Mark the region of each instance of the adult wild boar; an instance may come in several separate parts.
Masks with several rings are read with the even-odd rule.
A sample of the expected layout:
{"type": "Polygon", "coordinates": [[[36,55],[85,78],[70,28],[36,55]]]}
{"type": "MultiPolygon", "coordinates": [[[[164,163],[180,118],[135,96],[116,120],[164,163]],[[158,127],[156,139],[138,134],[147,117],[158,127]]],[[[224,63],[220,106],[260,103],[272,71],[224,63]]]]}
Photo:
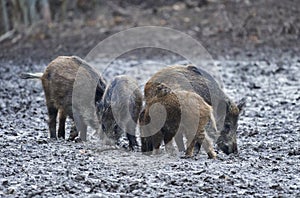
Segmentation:
{"type": "Polygon", "coordinates": [[[137,82],[133,79],[125,75],[121,75],[114,78],[110,84],[107,87],[104,94],[102,99],[98,106],[98,113],[102,127],[102,131],[108,138],[113,139],[117,143],[123,134],[126,134],[129,142],[129,148],[133,150],[138,146],[135,133],[137,124],[138,117],[142,107],[142,102],[143,100],[141,91],[139,89],[137,82]]]}
{"type": "MultiPolygon", "coordinates": [[[[207,129],[208,134],[215,139],[218,146],[224,153],[228,154],[233,153],[237,153],[238,151],[236,140],[236,133],[239,115],[245,104],[245,99],[243,99],[237,104],[232,101],[223,91],[213,77],[205,71],[192,65],[184,66],[177,65],[179,66],[172,66],[164,68],[153,75],[145,85],[144,92],[146,104],[160,92],[159,85],[163,83],[167,86],[171,88],[171,90],[182,90],[194,92],[201,96],[205,102],[213,107],[214,115],[217,124],[217,128],[220,134],[215,134],[211,129],[207,129]]],[[[178,141],[183,138],[176,138],[178,146],[183,144],[178,141]]],[[[179,149],[183,151],[183,148],[179,149]]]]}
{"type": "Polygon", "coordinates": [[[43,73],[24,73],[20,75],[21,78],[26,79],[32,79],[36,78],[41,79],[45,95],[49,118],[49,123],[50,138],[56,138],[56,123],[58,113],[59,115],[59,119],[58,138],[65,138],[65,125],[66,117],[69,116],[75,123],[77,129],[72,135],[71,133],[69,139],[73,140],[78,135],[78,131],[80,131],[80,137],[84,142],[86,139],[87,124],[97,130],[99,129],[99,122],[96,113],[96,108],[93,107],[97,101],[100,101],[105,90],[106,84],[102,77],[89,65],[85,61],[78,57],[74,56],[59,56],[48,65],[43,73]],[[73,95],[73,91],[75,87],[78,90],[86,91],[81,94],[73,95]]]}
{"type": "MultiPolygon", "coordinates": [[[[216,125],[212,108],[203,99],[203,98],[194,92],[177,90],[173,91],[162,83],[157,87],[159,91],[156,95],[147,101],[145,108],[141,114],[140,118],[141,130],[142,151],[158,150],[163,139],[167,149],[170,149],[170,144],[172,148],[172,139],[179,133],[185,136],[186,140],[186,146],[185,155],[188,157],[192,157],[194,148],[197,142],[200,147],[203,143],[204,148],[210,159],[216,157],[212,144],[205,131],[205,127],[208,123],[210,119],[216,134],[217,132],[216,125]],[[165,122],[159,131],[152,135],[148,136],[150,132],[148,127],[142,127],[149,123],[151,118],[151,112],[152,105],[159,103],[161,105],[165,108],[166,112],[165,122]]],[[[154,113],[160,111],[158,108],[154,113]]],[[[159,116],[157,114],[152,116],[159,116]]],[[[163,117],[159,119],[164,119],[163,117]]]]}

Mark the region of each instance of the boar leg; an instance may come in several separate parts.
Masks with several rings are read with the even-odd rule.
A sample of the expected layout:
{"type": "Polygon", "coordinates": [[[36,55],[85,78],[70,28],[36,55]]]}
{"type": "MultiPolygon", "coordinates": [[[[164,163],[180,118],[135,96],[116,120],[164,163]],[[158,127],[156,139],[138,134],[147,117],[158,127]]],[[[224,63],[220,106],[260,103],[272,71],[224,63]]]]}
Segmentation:
{"type": "Polygon", "coordinates": [[[83,118],[78,114],[75,113],[74,118],[77,130],[80,132],[80,138],[82,141],[86,141],[87,139],[87,126],[84,122],[83,118]]]}
{"type": "Polygon", "coordinates": [[[206,152],[207,153],[209,158],[211,159],[215,159],[217,155],[214,150],[213,147],[211,140],[210,141],[209,137],[205,136],[204,140],[203,141],[203,147],[206,152]]]}
{"type": "Polygon", "coordinates": [[[78,135],[78,131],[74,122],[75,121],[73,121],[70,133],[68,140],[73,141],[78,135]]]}
{"type": "Polygon", "coordinates": [[[187,147],[186,152],[185,153],[186,157],[192,157],[194,149],[195,143],[197,142],[197,138],[195,137],[190,143],[187,147]]]}
{"type": "Polygon", "coordinates": [[[175,141],[178,148],[179,152],[181,152],[185,151],[185,146],[183,140],[183,136],[181,132],[177,132],[175,136],[175,141]]]}
{"type": "Polygon", "coordinates": [[[87,125],[83,123],[83,126],[80,127],[80,139],[83,141],[87,141],[87,125]]]}
{"type": "Polygon", "coordinates": [[[141,137],[141,151],[144,153],[148,152],[153,151],[152,137],[151,136],[149,137],[141,137]]]}
{"type": "Polygon", "coordinates": [[[163,139],[163,135],[161,131],[157,132],[159,133],[154,134],[151,138],[152,143],[153,147],[154,154],[156,154],[160,147],[161,143],[163,139]]]}
{"type": "Polygon", "coordinates": [[[134,147],[138,147],[138,146],[135,133],[136,128],[136,124],[131,124],[133,123],[128,122],[126,128],[126,135],[129,142],[129,147],[132,151],[133,150],[136,148],[134,147]]]}
{"type": "Polygon", "coordinates": [[[62,138],[65,139],[65,129],[66,115],[63,110],[60,110],[59,113],[59,123],[58,134],[58,138],[62,138]]]}
{"type": "Polygon", "coordinates": [[[200,143],[196,142],[195,145],[194,149],[194,153],[195,157],[200,151],[201,147],[202,146],[198,144],[200,143]]]}
{"type": "Polygon", "coordinates": [[[136,136],[129,133],[126,134],[129,141],[129,148],[132,150],[136,149],[134,148],[138,146],[137,139],[136,141],[136,136]]]}
{"type": "Polygon", "coordinates": [[[170,155],[175,156],[176,154],[176,149],[175,149],[173,144],[173,140],[169,141],[165,146],[166,150],[170,155]]]}
{"type": "Polygon", "coordinates": [[[201,145],[203,141],[205,136],[204,135],[204,131],[203,129],[199,130],[199,128],[195,136],[192,140],[188,146],[186,150],[186,153],[185,153],[187,157],[192,157],[193,155],[195,145],[198,141],[198,143],[201,148],[201,145]]]}
{"type": "Polygon", "coordinates": [[[173,146],[173,139],[175,135],[176,134],[172,132],[175,130],[172,130],[173,128],[172,129],[168,131],[163,129],[162,128],[163,132],[162,130],[163,138],[164,142],[166,151],[172,155],[175,155],[175,150],[173,146]]]}
{"type": "Polygon", "coordinates": [[[165,145],[166,145],[173,140],[173,139],[175,135],[175,133],[173,133],[170,129],[169,131],[162,129],[162,132],[161,132],[163,136],[163,138],[165,145]]]}
{"type": "Polygon", "coordinates": [[[55,108],[53,104],[49,104],[48,102],[47,106],[49,118],[48,125],[49,125],[50,137],[51,138],[57,139],[56,138],[56,122],[58,110],[59,109],[55,108]]]}

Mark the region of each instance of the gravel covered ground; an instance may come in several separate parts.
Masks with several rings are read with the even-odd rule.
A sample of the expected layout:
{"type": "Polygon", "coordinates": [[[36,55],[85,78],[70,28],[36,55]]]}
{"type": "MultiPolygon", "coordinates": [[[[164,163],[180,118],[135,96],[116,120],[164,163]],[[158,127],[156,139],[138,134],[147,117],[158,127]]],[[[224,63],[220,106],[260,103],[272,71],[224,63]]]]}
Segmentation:
{"type": "MultiPolygon", "coordinates": [[[[299,174],[300,164],[300,119],[299,110],[300,90],[299,77],[300,58],[292,53],[275,50],[270,50],[269,54],[256,53],[225,59],[216,60],[215,64],[221,72],[226,91],[232,98],[237,100],[246,95],[248,101],[245,111],[241,117],[238,133],[239,154],[227,156],[219,151],[219,159],[211,160],[203,153],[195,159],[182,159],[178,156],[171,156],[165,153],[155,156],[146,156],[138,152],[130,152],[102,144],[93,137],[86,143],[75,143],[62,140],[54,141],[47,138],[48,134],[46,121],[47,116],[42,89],[39,81],[30,81],[20,80],[17,74],[24,71],[40,71],[46,66],[42,63],[38,64],[15,65],[11,62],[0,62],[0,99],[0,127],[1,131],[0,136],[0,196],[22,196],[26,197],[39,196],[108,196],[197,196],[201,195],[212,196],[229,196],[233,195],[248,196],[275,196],[296,197],[300,195],[300,178],[299,174]]],[[[138,62],[117,60],[113,63],[116,67],[122,63],[122,70],[134,71],[138,69],[138,62]]],[[[154,73],[156,69],[149,66],[148,70],[154,73]]],[[[165,64],[170,64],[173,59],[169,59],[165,64]]],[[[121,71],[115,70],[116,74],[121,71]]]]}

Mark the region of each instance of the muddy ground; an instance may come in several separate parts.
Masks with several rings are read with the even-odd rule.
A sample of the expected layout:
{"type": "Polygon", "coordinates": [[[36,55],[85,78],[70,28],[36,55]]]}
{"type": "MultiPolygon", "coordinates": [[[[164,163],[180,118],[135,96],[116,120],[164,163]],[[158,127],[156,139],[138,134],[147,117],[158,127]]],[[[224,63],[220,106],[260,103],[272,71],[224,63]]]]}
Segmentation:
{"type": "MultiPolygon", "coordinates": [[[[191,1],[180,4],[169,1],[165,4],[157,3],[157,5],[145,4],[139,7],[125,7],[132,15],[123,15],[113,14],[91,20],[68,21],[47,26],[40,24],[24,33],[15,35],[15,39],[4,40],[0,46],[0,196],[21,197],[51,197],[56,196],[73,197],[163,196],[176,196],[199,197],[200,195],[226,197],[232,196],[249,197],[300,197],[300,113],[300,93],[299,18],[298,10],[300,4],[296,1],[242,1],[223,1],[219,2],[211,1],[203,5],[195,4],[191,1]],[[58,55],[77,55],[83,57],[101,40],[114,33],[132,27],[142,25],[160,25],[175,28],[189,34],[200,41],[214,58],[214,64],[221,73],[226,93],[236,101],[246,95],[247,105],[239,121],[238,136],[239,155],[228,155],[219,152],[217,160],[209,160],[203,152],[195,159],[182,159],[178,156],[171,156],[165,152],[156,156],[147,156],[137,152],[129,152],[123,149],[104,145],[89,133],[89,141],[85,143],[78,143],[61,140],[56,141],[48,139],[47,114],[42,88],[39,81],[27,81],[19,79],[18,74],[22,72],[34,72],[43,71],[47,63],[58,55]],[[208,22],[190,16],[198,16],[202,18],[210,18],[208,22]]],[[[114,61],[104,75],[107,80],[118,74],[127,74],[138,78],[141,86],[160,66],[186,62],[181,58],[171,53],[158,50],[145,50],[126,54],[114,61]]],[[[106,12],[110,13],[112,8],[108,7],[106,12]]]]}

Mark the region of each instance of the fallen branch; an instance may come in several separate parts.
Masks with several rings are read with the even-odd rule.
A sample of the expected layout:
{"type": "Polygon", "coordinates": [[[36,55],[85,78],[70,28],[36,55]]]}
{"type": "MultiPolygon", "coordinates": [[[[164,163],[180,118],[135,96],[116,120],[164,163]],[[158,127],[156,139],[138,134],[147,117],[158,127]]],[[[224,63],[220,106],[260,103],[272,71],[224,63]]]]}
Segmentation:
{"type": "Polygon", "coordinates": [[[12,38],[16,31],[15,30],[15,29],[12,30],[7,32],[0,36],[0,43],[8,39],[12,39],[12,38]]]}
{"type": "Polygon", "coordinates": [[[110,1],[107,1],[107,4],[117,13],[124,16],[130,16],[131,14],[131,12],[122,8],[115,4],[110,1]]]}

